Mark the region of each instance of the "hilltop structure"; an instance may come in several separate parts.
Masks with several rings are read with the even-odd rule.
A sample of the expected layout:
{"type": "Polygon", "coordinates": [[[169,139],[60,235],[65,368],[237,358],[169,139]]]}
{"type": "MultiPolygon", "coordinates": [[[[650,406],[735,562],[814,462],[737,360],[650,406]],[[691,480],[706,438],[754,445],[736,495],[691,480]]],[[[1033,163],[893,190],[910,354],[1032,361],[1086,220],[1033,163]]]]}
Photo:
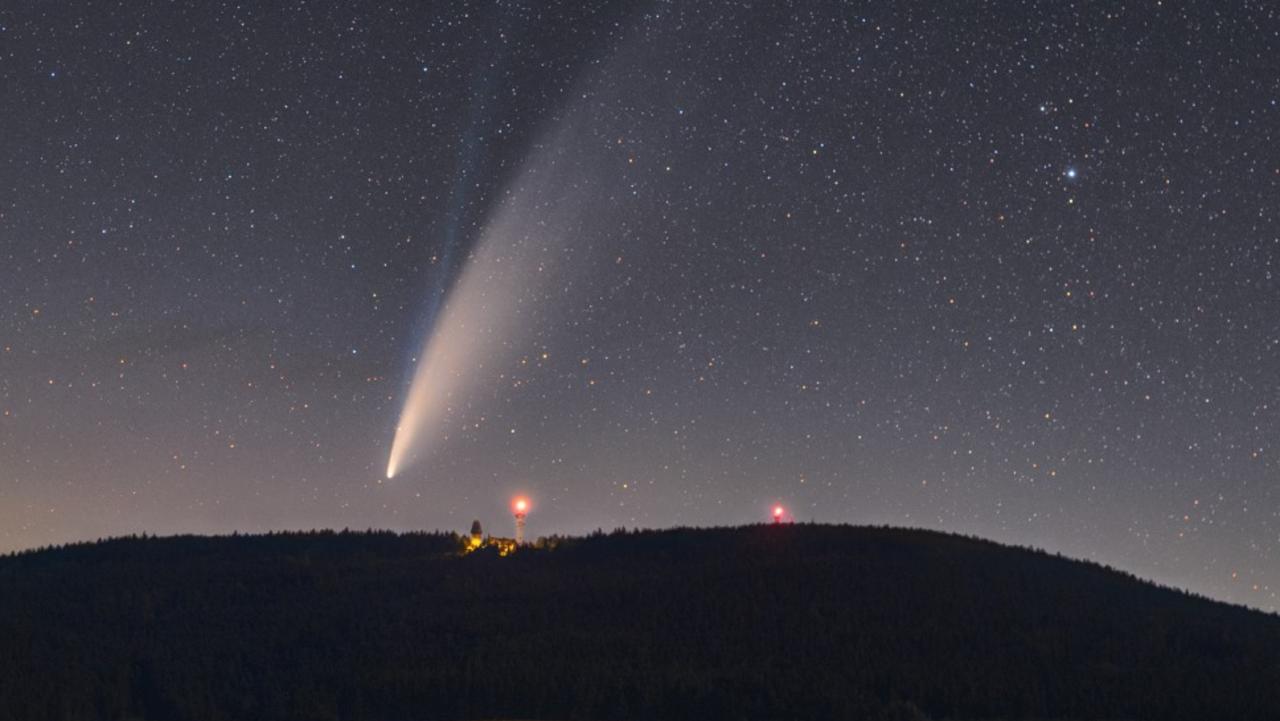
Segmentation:
{"type": "Polygon", "coordinates": [[[492,547],[496,548],[500,556],[506,556],[512,553],[524,543],[524,536],[525,520],[532,504],[526,496],[516,496],[512,502],[512,510],[515,521],[515,538],[485,537],[479,520],[474,520],[471,527],[469,536],[464,537],[463,554],[471,553],[486,547],[492,547]]]}
{"type": "Polygon", "coordinates": [[[468,554],[487,547],[494,547],[500,556],[506,556],[514,552],[519,545],[516,539],[496,537],[492,536],[486,537],[483,532],[481,523],[478,519],[473,521],[469,535],[464,537],[463,554],[468,554]]]}
{"type": "Polygon", "coordinates": [[[530,503],[525,497],[517,497],[513,503],[513,514],[515,521],[515,541],[518,546],[524,542],[524,535],[525,523],[530,503]]]}

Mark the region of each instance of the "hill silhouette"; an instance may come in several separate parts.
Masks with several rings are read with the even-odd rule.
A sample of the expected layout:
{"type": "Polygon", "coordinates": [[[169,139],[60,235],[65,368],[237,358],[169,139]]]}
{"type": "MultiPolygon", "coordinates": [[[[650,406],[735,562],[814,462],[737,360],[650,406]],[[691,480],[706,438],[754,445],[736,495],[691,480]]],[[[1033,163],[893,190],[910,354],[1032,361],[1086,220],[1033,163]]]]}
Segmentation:
{"type": "Polygon", "coordinates": [[[644,719],[1275,719],[1280,705],[1280,618],[1162,588],[1096,565],[955,535],[902,529],[812,525],[603,533],[580,539],[561,539],[502,558],[482,551],[462,557],[456,535],[316,532],[224,537],[127,538],[0,557],[0,708],[5,719],[366,719],[380,721],[483,718],[644,719]]]}

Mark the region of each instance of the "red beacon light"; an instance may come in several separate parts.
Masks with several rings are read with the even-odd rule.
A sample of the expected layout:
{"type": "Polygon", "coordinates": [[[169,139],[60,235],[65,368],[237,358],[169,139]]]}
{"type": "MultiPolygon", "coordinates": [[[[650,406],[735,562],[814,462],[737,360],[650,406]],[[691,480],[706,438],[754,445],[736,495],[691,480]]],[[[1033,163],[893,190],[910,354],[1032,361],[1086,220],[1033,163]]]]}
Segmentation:
{"type": "Polygon", "coordinates": [[[783,506],[779,505],[775,505],[772,511],[773,522],[777,525],[781,523],[785,514],[785,510],[783,506]]]}
{"type": "Polygon", "coordinates": [[[522,497],[520,497],[514,500],[513,507],[514,511],[518,514],[525,514],[528,510],[529,504],[528,500],[522,497]]]}

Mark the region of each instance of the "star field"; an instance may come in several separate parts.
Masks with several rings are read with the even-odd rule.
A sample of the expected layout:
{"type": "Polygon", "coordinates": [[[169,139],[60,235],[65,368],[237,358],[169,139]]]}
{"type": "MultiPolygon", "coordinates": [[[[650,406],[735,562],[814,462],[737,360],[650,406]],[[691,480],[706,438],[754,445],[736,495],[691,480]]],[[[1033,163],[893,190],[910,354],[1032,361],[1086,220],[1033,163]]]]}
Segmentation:
{"type": "Polygon", "coordinates": [[[505,523],[505,499],[518,490],[535,498],[530,534],[761,521],[781,501],[801,520],[920,526],[969,533],[1091,559],[1214,597],[1274,610],[1280,600],[1280,78],[1280,11],[1270,3],[763,3],[498,3],[270,4],[126,2],[115,6],[21,2],[0,12],[0,508],[0,551],[110,535],[327,527],[453,528],[505,523]],[[485,234],[500,225],[546,237],[540,281],[518,296],[518,328],[475,365],[475,388],[455,400],[438,451],[389,481],[382,474],[407,382],[448,290],[485,234]]]}

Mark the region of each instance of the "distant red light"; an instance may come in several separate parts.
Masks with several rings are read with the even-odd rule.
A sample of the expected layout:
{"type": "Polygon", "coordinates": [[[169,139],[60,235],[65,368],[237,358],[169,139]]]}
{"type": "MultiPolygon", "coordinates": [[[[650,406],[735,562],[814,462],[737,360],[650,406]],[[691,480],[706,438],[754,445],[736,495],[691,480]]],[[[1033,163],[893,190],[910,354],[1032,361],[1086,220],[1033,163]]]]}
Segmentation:
{"type": "Polygon", "coordinates": [[[515,500],[513,506],[515,512],[522,514],[527,512],[529,505],[528,500],[522,497],[515,500]]]}
{"type": "Polygon", "coordinates": [[[773,507],[773,516],[776,518],[780,518],[785,514],[785,510],[781,505],[773,507]]]}

